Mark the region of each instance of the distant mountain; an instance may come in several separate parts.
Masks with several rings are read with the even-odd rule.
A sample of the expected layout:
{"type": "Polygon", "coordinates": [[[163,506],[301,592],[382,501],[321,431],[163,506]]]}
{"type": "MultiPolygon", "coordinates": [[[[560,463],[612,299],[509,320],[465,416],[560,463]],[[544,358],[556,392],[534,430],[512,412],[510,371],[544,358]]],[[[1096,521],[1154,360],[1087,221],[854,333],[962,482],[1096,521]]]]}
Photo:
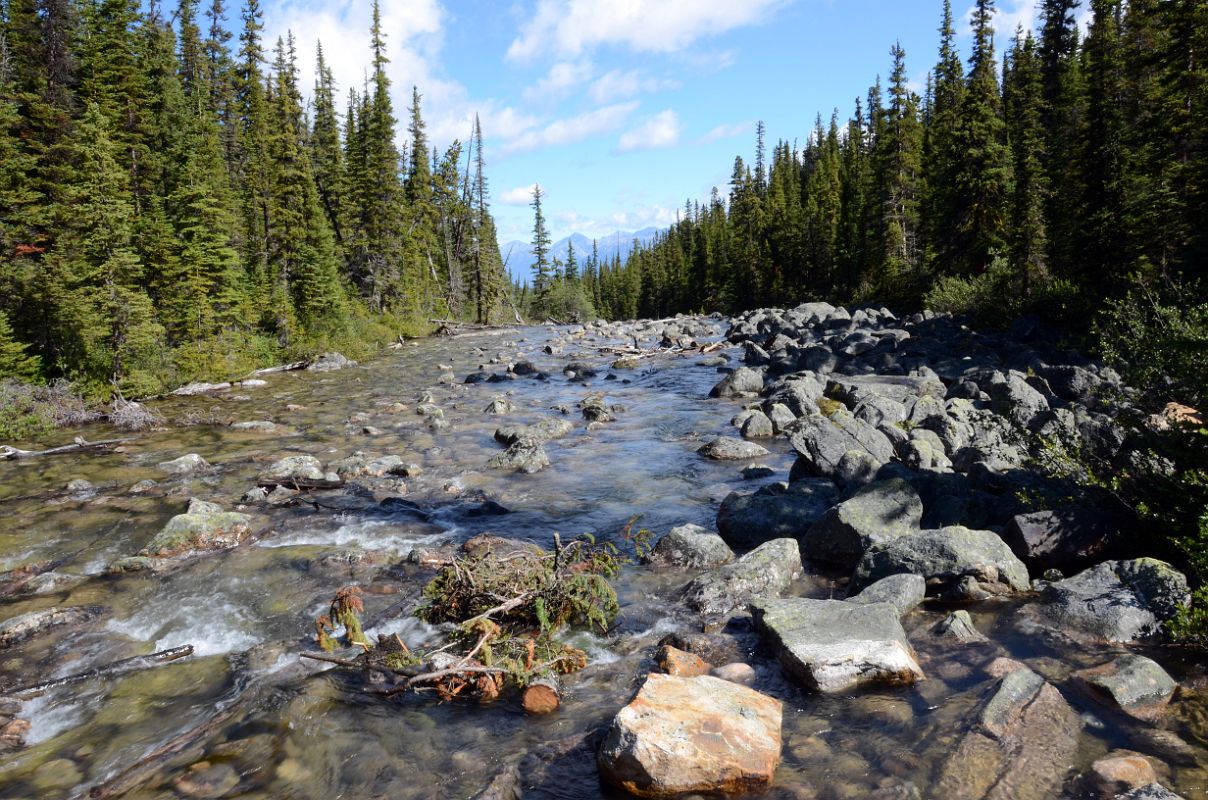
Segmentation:
{"type": "MultiPolygon", "coordinates": [[[[622,262],[626,261],[635,239],[642,244],[649,244],[662,229],[649,227],[635,232],[618,231],[596,240],[601,261],[609,261],[618,254],[622,262]]],[[[521,282],[531,279],[534,258],[531,252],[531,242],[513,241],[500,245],[501,254],[512,277],[521,282]]],[[[581,264],[592,252],[592,240],[584,235],[575,233],[554,243],[551,248],[551,257],[566,262],[568,247],[573,241],[577,261],[581,264]]]]}

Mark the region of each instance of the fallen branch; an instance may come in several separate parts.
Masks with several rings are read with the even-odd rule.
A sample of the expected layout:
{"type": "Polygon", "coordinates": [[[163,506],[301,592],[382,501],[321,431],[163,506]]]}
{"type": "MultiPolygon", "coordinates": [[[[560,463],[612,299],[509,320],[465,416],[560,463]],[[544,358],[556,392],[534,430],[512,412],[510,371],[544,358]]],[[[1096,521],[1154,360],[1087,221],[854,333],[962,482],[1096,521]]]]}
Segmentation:
{"type": "Polygon", "coordinates": [[[84,682],[97,678],[118,676],[172,662],[192,655],[194,650],[193,645],[185,645],[144,656],[137,656],[117,661],[82,672],[63,677],[12,688],[0,691],[0,696],[19,697],[23,699],[31,699],[53,689],[84,682]]]}
{"type": "Polygon", "coordinates": [[[120,445],[133,441],[128,438],[89,442],[82,437],[76,437],[73,444],[35,451],[24,450],[7,445],[0,445],[0,460],[6,460],[21,459],[69,453],[87,452],[91,453],[112,451],[120,445]]]}

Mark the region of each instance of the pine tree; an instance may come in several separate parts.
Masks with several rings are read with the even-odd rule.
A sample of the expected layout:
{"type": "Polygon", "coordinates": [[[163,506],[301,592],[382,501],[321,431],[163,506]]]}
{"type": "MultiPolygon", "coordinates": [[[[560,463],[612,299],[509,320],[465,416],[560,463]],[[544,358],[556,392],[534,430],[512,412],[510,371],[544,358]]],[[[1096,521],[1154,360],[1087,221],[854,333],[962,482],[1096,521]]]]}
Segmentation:
{"type": "Polygon", "coordinates": [[[1009,59],[1009,80],[1004,82],[1004,99],[1014,174],[1010,222],[1010,262],[1024,298],[1047,279],[1047,262],[1048,254],[1045,209],[1048,198],[1049,181],[1044,168],[1045,161],[1043,117],[1043,88],[1041,66],[1036,42],[1030,31],[1024,38],[1022,30],[1017,31],[1009,59]]]}
{"type": "Polygon", "coordinates": [[[894,60],[884,121],[876,152],[876,199],[879,205],[877,254],[878,266],[877,286],[881,297],[901,300],[905,289],[905,283],[919,264],[919,204],[923,189],[921,170],[922,146],[922,129],[918,114],[918,98],[908,89],[904,52],[899,43],[891,52],[894,60]]]}
{"type": "Polygon", "coordinates": [[[533,277],[533,307],[535,316],[540,317],[548,312],[549,293],[554,279],[553,267],[549,259],[551,242],[542,209],[541,201],[544,195],[539,184],[535,184],[533,190],[533,199],[531,205],[534,211],[534,222],[532,248],[534,263],[532,267],[533,277]]]}
{"type": "Polygon", "coordinates": [[[316,185],[330,227],[338,243],[343,244],[344,240],[342,229],[346,213],[346,196],[347,190],[343,152],[340,139],[340,125],[335,106],[335,88],[333,76],[326,62],[321,43],[318,43],[316,57],[316,81],[314,95],[314,120],[310,138],[310,150],[316,185]]]}
{"type": "Polygon", "coordinates": [[[568,243],[568,250],[567,259],[565,264],[564,277],[568,283],[577,284],[580,280],[578,262],[575,255],[573,240],[568,243]]]}
{"type": "Polygon", "coordinates": [[[1045,202],[1048,248],[1047,258],[1050,269],[1069,273],[1077,257],[1084,199],[1083,175],[1079,165],[1078,144],[1082,138],[1085,110],[1083,79],[1079,54],[1079,35],[1075,14],[1080,0],[1043,0],[1041,6],[1041,33],[1038,46],[1042,88],[1042,124],[1044,131],[1044,168],[1050,190],[1045,202]]]}
{"type": "Polygon", "coordinates": [[[0,311],[0,380],[11,378],[17,378],[27,380],[33,380],[39,375],[41,367],[40,358],[27,354],[28,345],[22,343],[16,339],[8,318],[4,311],[0,311]]]}
{"type": "Polygon", "coordinates": [[[929,109],[929,119],[923,156],[923,169],[928,178],[922,209],[926,227],[925,236],[929,262],[933,268],[943,267],[938,261],[939,253],[956,238],[955,225],[957,221],[950,211],[959,202],[953,195],[961,155],[957,142],[957,128],[965,90],[963,66],[955,45],[955,33],[950,0],[944,0],[939,59],[934,71],[933,99],[929,109]]]}

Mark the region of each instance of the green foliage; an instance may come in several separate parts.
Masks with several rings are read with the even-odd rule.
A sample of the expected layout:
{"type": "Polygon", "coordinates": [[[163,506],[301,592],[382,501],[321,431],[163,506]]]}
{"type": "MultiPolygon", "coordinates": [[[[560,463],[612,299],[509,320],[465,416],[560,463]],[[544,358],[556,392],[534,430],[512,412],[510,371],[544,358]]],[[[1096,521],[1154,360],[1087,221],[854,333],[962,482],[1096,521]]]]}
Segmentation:
{"type": "Polygon", "coordinates": [[[966,315],[982,324],[1004,325],[1028,311],[1044,315],[1062,315],[1081,308],[1083,299],[1072,284],[1065,280],[1053,279],[1033,287],[1029,294],[1021,284],[1023,277],[1006,259],[999,258],[982,274],[971,276],[951,276],[940,278],[923,297],[923,305],[931,310],[966,315]]]}
{"type": "Polygon", "coordinates": [[[49,385],[30,384],[9,378],[0,380],[0,439],[7,442],[31,440],[42,436],[61,426],[82,424],[95,420],[100,415],[90,409],[84,399],[74,392],[65,381],[56,381],[49,385]]]}

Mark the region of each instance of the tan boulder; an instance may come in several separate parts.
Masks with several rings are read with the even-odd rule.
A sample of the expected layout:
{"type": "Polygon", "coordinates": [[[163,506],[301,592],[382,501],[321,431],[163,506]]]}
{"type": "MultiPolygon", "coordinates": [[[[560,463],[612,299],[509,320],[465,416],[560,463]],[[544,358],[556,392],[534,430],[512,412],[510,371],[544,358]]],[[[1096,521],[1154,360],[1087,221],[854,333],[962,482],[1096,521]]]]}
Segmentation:
{"type": "Polygon", "coordinates": [[[690,792],[734,794],[770,784],[780,759],[782,703],[751,689],[710,676],[687,678],[651,673],[633,700],[616,715],[598,755],[598,765],[604,780],[641,798],[667,798],[690,792]]]}
{"type": "Polygon", "coordinates": [[[709,674],[711,666],[701,658],[695,654],[683,651],[669,645],[663,645],[656,654],[656,662],[661,670],[668,675],[683,677],[694,677],[709,674]]]}

